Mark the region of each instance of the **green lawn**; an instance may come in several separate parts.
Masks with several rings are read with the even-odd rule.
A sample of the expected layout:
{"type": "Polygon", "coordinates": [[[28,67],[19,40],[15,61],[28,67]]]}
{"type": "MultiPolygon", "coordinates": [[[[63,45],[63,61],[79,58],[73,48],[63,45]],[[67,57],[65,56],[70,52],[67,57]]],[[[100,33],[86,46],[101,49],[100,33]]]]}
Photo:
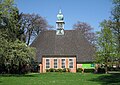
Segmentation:
{"type": "Polygon", "coordinates": [[[43,74],[35,74],[19,75],[0,75],[0,85],[120,85],[120,74],[91,74],[87,73],[83,74],[79,73],[45,73],[43,74]]]}

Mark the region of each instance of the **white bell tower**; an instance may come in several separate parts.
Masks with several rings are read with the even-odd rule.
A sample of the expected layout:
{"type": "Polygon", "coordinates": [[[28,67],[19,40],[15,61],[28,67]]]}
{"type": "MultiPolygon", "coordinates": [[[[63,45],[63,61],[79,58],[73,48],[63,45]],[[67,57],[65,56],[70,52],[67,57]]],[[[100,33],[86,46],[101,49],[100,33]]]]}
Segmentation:
{"type": "Polygon", "coordinates": [[[56,28],[57,28],[56,33],[56,35],[64,35],[64,26],[65,22],[64,21],[64,17],[61,11],[61,9],[60,9],[58,14],[57,15],[56,28]]]}

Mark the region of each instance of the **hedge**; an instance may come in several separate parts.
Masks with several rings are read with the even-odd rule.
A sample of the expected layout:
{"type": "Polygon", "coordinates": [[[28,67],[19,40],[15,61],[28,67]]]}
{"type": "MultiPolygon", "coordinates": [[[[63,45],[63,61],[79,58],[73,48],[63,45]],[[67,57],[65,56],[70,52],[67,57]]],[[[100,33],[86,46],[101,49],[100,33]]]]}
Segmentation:
{"type": "Polygon", "coordinates": [[[57,69],[51,68],[50,69],[46,69],[46,72],[70,72],[70,69],[68,68],[60,69],[62,68],[57,69]]]}

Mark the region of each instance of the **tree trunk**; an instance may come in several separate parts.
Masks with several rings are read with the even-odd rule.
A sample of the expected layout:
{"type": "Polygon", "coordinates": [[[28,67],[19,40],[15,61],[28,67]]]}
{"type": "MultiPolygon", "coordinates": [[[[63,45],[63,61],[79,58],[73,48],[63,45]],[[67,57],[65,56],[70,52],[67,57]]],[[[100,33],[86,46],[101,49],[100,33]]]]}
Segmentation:
{"type": "Polygon", "coordinates": [[[106,58],[105,67],[105,72],[107,75],[108,71],[108,58],[106,58]]]}
{"type": "Polygon", "coordinates": [[[105,72],[107,75],[108,72],[108,68],[106,63],[105,65],[105,72]]]}
{"type": "Polygon", "coordinates": [[[19,60],[19,74],[21,74],[21,62],[19,60]]]}
{"type": "Polygon", "coordinates": [[[33,33],[29,32],[27,43],[27,45],[29,45],[31,36],[31,34],[33,33]]]}

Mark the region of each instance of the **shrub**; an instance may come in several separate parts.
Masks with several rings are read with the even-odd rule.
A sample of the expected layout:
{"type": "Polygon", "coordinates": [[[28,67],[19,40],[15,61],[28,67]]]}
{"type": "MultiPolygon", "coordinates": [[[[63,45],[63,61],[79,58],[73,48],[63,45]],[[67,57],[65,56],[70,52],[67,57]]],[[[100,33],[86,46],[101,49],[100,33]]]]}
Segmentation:
{"type": "Polygon", "coordinates": [[[87,73],[94,73],[95,70],[93,69],[84,69],[84,72],[87,73]]]}
{"type": "Polygon", "coordinates": [[[68,68],[66,68],[66,72],[70,72],[70,69],[68,68]]]}
{"type": "Polygon", "coordinates": [[[62,72],[62,69],[59,68],[58,70],[57,68],[58,72],[62,72]]]}
{"type": "Polygon", "coordinates": [[[77,72],[78,72],[82,73],[83,69],[81,68],[77,68],[77,72]]]}
{"type": "Polygon", "coordinates": [[[111,71],[120,71],[120,68],[119,67],[113,68],[115,67],[108,67],[108,70],[111,71]]]}
{"type": "Polygon", "coordinates": [[[55,69],[55,72],[59,72],[59,70],[57,69],[55,69]]]}
{"type": "Polygon", "coordinates": [[[50,68],[49,71],[51,72],[55,72],[55,69],[54,68],[50,68]]]}
{"type": "Polygon", "coordinates": [[[49,69],[46,69],[46,72],[50,72],[49,69]]]}
{"type": "Polygon", "coordinates": [[[98,73],[105,73],[105,69],[103,68],[98,68],[98,73]]]}
{"type": "Polygon", "coordinates": [[[62,72],[70,72],[70,69],[68,68],[64,68],[63,70],[62,68],[62,72]]]}
{"type": "Polygon", "coordinates": [[[65,68],[61,70],[63,71],[61,72],[66,72],[66,68],[65,68]]]}
{"type": "Polygon", "coordinates": [[[115,68],[111,67],[108,67],[108,70],[111,71],[115,71],[115,68]]]}
{"type": "Polygon", "coordinates": [[[57,69],[51,68],[50,69],[46,69],[46,72],[70,72],[70,69],[68,68],[60,69],[62,68],[57,69]]]}

